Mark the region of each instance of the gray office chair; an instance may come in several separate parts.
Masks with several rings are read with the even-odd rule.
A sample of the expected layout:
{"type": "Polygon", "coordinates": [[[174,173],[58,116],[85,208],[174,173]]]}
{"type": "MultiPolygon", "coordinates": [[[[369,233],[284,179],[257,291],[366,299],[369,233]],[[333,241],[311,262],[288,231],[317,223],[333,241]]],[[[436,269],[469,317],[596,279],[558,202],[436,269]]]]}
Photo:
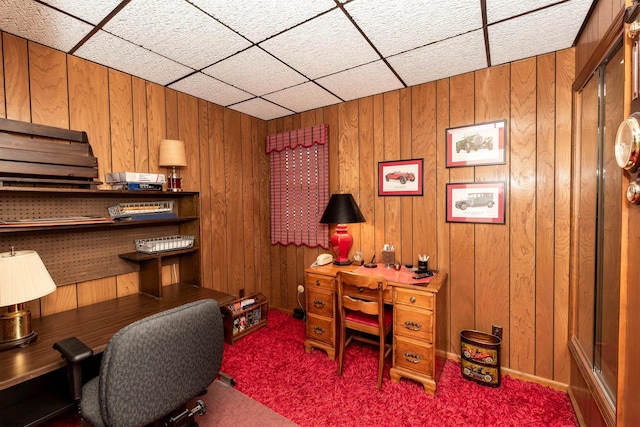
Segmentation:
{"type": "Polygon", "coordinates": [[[193,415],[205,413],[204,405],[200,400],[193,410],[186,409],[186,403],[201,394],[217,376],[221,365],[224,347],[223,324],[220,310],[216,301],[209,299],[191,303],[162,312],[137,321],[123,328],[110,339],[105,349],[100,366],[100,374],[82,386],[80,362],[93,354],[91,350],[75,338],[69,338],[53,344],[68,363],[73,396],[79,400],[80,414],[85,421],[96,426],[139,426],[155,423],[162,425],[186,425],[193,422],[193,415]]]}

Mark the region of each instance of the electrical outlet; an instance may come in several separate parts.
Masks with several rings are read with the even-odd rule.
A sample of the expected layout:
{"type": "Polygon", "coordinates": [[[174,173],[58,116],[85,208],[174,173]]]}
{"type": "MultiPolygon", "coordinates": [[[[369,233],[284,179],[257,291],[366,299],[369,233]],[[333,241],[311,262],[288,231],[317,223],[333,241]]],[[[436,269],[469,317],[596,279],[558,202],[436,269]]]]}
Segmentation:
{"type": "Polygon", "coordinates": [[[239,290],[239,298],[244,298],[245,294],[245,290],[246,289],[242,288],[240,289],[239,290]]]}

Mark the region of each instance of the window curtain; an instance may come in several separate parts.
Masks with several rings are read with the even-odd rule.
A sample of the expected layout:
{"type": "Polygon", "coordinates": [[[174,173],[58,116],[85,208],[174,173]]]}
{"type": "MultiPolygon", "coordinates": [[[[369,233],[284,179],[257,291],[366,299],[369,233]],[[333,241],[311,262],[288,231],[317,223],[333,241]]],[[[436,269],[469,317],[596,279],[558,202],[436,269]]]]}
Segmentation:
{"type": "Polygon", "coordinates": [[[276,244],[315,247],[319,246],[328,249],[328,225],[318,223],[329,200],[328,167],[328,125],[323,124],[316,126],[267,136],[266,151],[270,156],[271,178],[271,244],[276,244]]]}

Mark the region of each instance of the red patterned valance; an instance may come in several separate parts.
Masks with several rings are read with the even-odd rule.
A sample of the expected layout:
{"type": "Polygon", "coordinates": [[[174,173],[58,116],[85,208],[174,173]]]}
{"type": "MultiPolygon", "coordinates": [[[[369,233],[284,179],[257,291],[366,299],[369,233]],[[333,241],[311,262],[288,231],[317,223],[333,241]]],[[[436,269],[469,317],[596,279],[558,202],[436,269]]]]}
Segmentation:
{"type": "Polygon", "coordinates": [[[316,144],[326,145],[328,141],[328,124],[322,124],[315,126],[297,130],[270,135],[267,137],[266,148],[267,155],[273,151],[281,152],[285,149],[294,149],[299,146],[308,148],[316,144]]]}
{"type": "Polygon", "coordinates": [[[329,198],[328,169],[328,125],[321,125],[279,134],[269,135],[266,142],[267,152],[270,156],[271,176],[271,244],[278,244],[328,248],[328,225],[319,223],[329,198]]]}

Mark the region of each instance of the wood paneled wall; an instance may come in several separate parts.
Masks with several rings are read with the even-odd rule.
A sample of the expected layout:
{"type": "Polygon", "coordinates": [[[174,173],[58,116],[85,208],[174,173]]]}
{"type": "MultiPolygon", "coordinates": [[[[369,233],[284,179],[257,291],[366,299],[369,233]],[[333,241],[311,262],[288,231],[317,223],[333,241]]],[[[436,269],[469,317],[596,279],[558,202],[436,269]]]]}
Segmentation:
{"type": "MultiPolygon", "coordinates": [[[[352,251],[361,250],[367,260],[375,254],[379,257],[383,243],[393,242],[397,255],[403,263],[416,263],[418,254],[431,255],[430,265],[449,274],[448,298],[449,352],[459,354],[459,331],[469,328],[490,332],[492,324],[503,326],[502,366],[564,383],[568,383],[570,369],[567,349],[569,289],[569,248],[572,109],[572,85],[574,78],[574,50],[565,50],[442,80],[344,103],[268,122],[268,134],[326,122],[330,130],[331,192],[352,192],[367,221],[349,227],[355,239],[352,251]],[[447,169],[445,163],[445,132],[446,128],[490,121],[507,119],[507,164],[447,169]],[[446,182],[505,181],[507,190],[506,225],[446,223],[445,218],[446,182]],[[377,191],[377,162],[410,158],[424,158],[424,197],[379,197],[377,191]]],[[[303,269],[314,260],[317,250],[276,246],[272,252],[272,282],[292,308],[295,303],[295,285],[303,282],[303,269]]]]}
{"type": "MultiPolygon", "coordinates": [[[[327,122],[330,132],[330,192],[352,192],[368,222],[350,226],[355,246],[369,258],[391,241],[403,263],[416,262],[418,253],[431,255],[431,265],[449,273],[447,317],[449,352],[459,354],[459,330],[469,328],[490,331],[492,324],[503,326],[502,366],[567,384],[570,372],[567,351],[569,244],[569,221],[572,83],[574,78],[574,50],[567,50],[286,117],[266,122],[4,33],[2,37],[2,116],[86,131],[100,165],[100,175],[120,169],[159,172],[157,152],[162,137],[185,139],[190,166],[183,172],[185,189],[201,192],[201,243],[204,286],[234,294],[240,289],[263,292],[274,306],[293,310],[297,305],[297,284],[304,284],[304,269],[316,259],[318,249],[270,246],[269,163],[264,147],[265,135],[327,122]],[[482,122],[507,119],[507,164],[449,169],[445,165],[445,129],[482,122]],[[445,182],[477,182],[498,180],[507,182],[506,225],[449,224],[445,220],[445,182]],[[377,192],[377,167],[380,160],[424,158],[424,197],[378,197],[377,192]]],[[[67,286],[41,301],[44,315],[136,291],[136,273],[67,286]]],[[[166,266],[165,283],[170,282],[170,270],[166,266]]]]}
{"type": "MultiPolygon", "coordinates": [[[[184,190],[200,192],[201,232],[198,243],[202,254],[203,286],[237,295],[240,288],[246,288],[246,292],[261,291],[271,297],[275,305],[288,306],[272,294],[270,282],[269,198],[269,161],[263,149],[267,126],[265,122],[132,76],[43,46],[3,32],[0,39],[0,117],[86,131],[93,150],[98,159],[100,180],[104,181],[105,174],[112,171],[167,172],[158,167],[158,146],[162,138],[182,139],[186,143],[188,167],[182,171],[184,190]]],[[[34,314],[49,314],[137,292],[138,274],[134,273],[58,287],[56,292],[30,305],[34,314]]],[[[172,266],[164,266],[163,284],[172,283],[172,266]]],[[[11,237],[3,233],[1,246],[9,248],[11,237]]]]}
{"type": "Polygon", "coordinates": [[[594,58],[594,54],[601,56],[606,54],[606,52],[598,53],[597,48],[598,44],[604,37],[615,17],[626,7],[626,0],[597,0],[593,2],[591,13],[588,20],[583,27],[582,32],[576,43],[576,66],[577,74],[579,74],[584,70],[589,74],[594,71],[596,67],[604,57],[594,58]]]}

